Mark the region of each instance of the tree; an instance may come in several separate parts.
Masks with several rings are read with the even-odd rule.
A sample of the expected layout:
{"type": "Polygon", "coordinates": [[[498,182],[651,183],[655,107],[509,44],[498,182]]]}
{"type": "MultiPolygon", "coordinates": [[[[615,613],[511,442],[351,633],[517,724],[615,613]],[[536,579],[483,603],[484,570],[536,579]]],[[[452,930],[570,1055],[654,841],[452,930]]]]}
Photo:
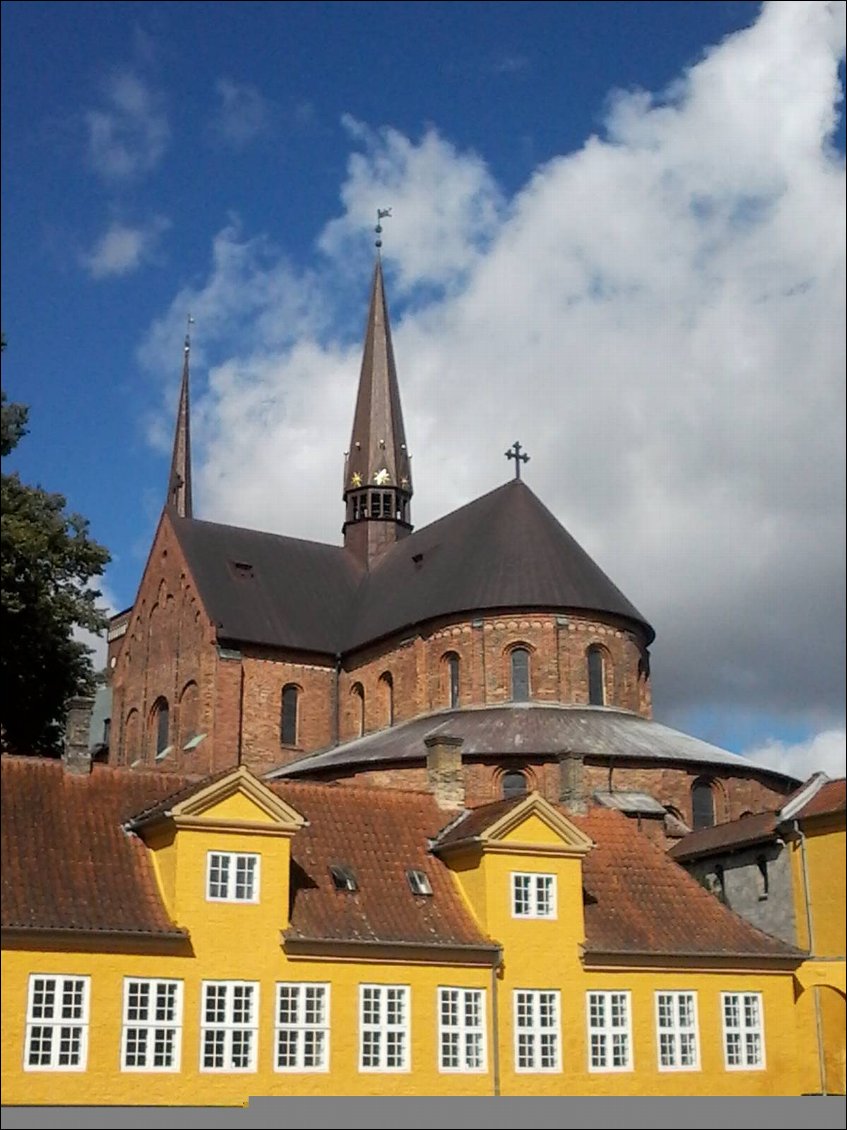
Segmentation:
{"type": "MultiPolygon", "coordinates": [[[[2,472],[0,488],[2,507],[0,543],[2,583],[0,666],[3,684],[0,729],[3,750],[15,753],[54,755],[59,751],[67,700],[75,695],[92,693],[95,681],[90,649],[71,636],[75,627],[98,633],[106,628],[107,618],[95,605],[100,593],[89,586],[92,579],[100,575],[110,559],[108,551],[88,536],[88,522],[77,514],[65,514],[66,498],[23,483],[18,474],[2,472]]],[[[3,391],[0,449],[4,460],[27,432],[28,408],[8,401],[3,391]]]]}

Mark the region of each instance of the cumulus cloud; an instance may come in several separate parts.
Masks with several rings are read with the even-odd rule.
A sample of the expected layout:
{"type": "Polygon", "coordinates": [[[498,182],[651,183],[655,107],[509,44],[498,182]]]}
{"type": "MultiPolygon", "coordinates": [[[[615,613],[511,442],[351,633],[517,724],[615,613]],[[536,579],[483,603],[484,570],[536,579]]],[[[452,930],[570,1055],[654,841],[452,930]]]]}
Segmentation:
{"type": "Polygon", "coordinates": [[[93,169],[108,182],[123,181],[148,172],[156,167],[165,153],[171,135],[167,117],[160,95],[132,69],[116,69],[103,84],[102,105],[85,113],[85,121],[88,137],[88,157],[93,169]]]}
{"type": "Polygon", "coordinates": [[[210,123],[210,131],[217,140],[234,150],[242,149],[268,130],[271,122],[271,105],[254,85],[247,83],[238,83],[226,78],[220,78],[216,84],[216,92],[219,101],[215,114],[210,123]]]}
{"type": "Polygon", "coordinates": [[[824,731],[803,742],[793,743],[771,740],[747,752],[747,756],[753,761],[805,781],[815,772],[822,771],[832,778],[844,777],[847,764],[845,752],[847,735],[843,729],[824,731]]]}
{"type": "Polygon", "coordinates": [[[117,221],[113,221],[88,252],[83,253],[80,258],[83,265],[94,279],[127,275],[135,271],[155,254],[161,236],[171,225],[165,217],[155,217],[144,224],[133,226],[117,221]]]}
{"type": "Polygon", "coordinates": [[[657,715],[677,725],[688,711],[754,709],[782,720],[829,730],[843,720],[845,172],[830,143],[841,95],[837,67],[844,53],[843,3],[766,4],[756,24],[720,43],[664,93],[633,92],[611,96],[603,134],[541,166],[515,195],[507,199],[479,155],[459,151],[433,127],[416,139],[346,119],[353,151],[341,190],[342,214],[326,225],[319,244],[324,257],[303,273],[266,241],[231,225],[217,237],[207,281],[177,296],[144,347],[151,359],[178,339],[187,309],[196,310],[209,388],[197,398],[198,499],[204,516],[324,540],[338,540],[342,457],[348,442],[362,340],[349,324],[363,325],[369,269],[363,246],[378,207],[392,206],[383,247],[406,423],[415,469],[414,521],[420,526],[495,486],[511,474],[502,453],[517,438],[531,453],[526,480],[657,629],[653,669],[657,715]]]}

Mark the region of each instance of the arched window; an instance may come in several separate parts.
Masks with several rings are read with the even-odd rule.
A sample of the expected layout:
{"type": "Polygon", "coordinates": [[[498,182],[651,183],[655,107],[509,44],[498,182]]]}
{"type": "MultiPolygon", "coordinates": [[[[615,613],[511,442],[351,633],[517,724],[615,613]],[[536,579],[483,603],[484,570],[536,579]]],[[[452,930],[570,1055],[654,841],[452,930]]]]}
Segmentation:
{"type": "Polygon", "coordinates": [[[380,677],[379,682],[384,701],[386,722],[388,726],[394,725],[394,695],[393,680],[390,672],[385,672],[380,677]]]}
{"type": "Polygon", "coordinates": [[[715,812],[714,793],[711,781],[707,778],[701,777],[694,781],[691,788],[692,816],[693,829],[712,827],[715,823],[715,812]]]}
{"type": "Polygon", "coordinates": [[[183,689],[179,703],[179,742],[180,748],[185,749],[189,743],[198,735],[199,723],[199,690],[196,682],[190,681],[183,689]]]}
{"type": "Polygon", "coordinates": [[[165,753],[169,746],[169,730],[170,718],[169,705],[165,697],[160,697],[154,704],[152,715],[154,741],[155,739],[155,753],[157,757],[165,753]]]}
{"type": "Polygon", "coordinates": [[[138,710],[133,708],[128,713],[125,720],[122,742],[119,759],[119,763],[131,764],[142,757],[142,752],[140,746],[140,715],[138,710]]]}
{"type": "Polygon", "coordinates": [[[510,652],[511,674],[511,695],[512,701],[519,702],[528,701],[530,697],[530,658],[529,651],[522,647],[516,647],[510,652]]]}
{"type": "Polygon", "coordinates": [[[588,674],[588,687],[589,705],[605,705],[605,686],[604,657],[603,650],[597,646],[588,647],[586,655],[588,674]]]}
{"type": "Polygon", "coordinates": [[[359,683],[355,683],[351,689],[351,693],[354,703],[354,717],[359,736],[363,736],[365,729],[365,698],[363,686],[359,683]]]}
{"type": "Polygon", "coordinates": [[[460,682],[460,660],[458,654],[454,652],[450,652],[445,655],[449,688],[449,704],[451,708],[456,708],[459,704],[460,682]]]}
{"type": "Polygon", "coordinates": [[[501,782],[501,790],[503,798],[507,798],[526,794],[528,790],[526,775],[522,772],[517,770],[507,771],[502,777],[501,782]]]}
{"type": "Polygon", "coordinates": [[[298,705],[299,693],[299,688],[293,684],[288,684],[282,688],[280,726],[280,741],[283,746],[294,746],[297,742],[298,705]]]}

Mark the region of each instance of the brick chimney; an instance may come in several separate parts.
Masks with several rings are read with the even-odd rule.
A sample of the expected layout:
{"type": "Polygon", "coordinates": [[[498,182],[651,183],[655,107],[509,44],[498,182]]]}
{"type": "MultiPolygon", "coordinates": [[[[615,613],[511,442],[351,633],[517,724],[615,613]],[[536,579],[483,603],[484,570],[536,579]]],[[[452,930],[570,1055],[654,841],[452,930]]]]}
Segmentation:
{"type": "Polygon", "coordinates": [[[461,754],[461,748],[464,739],[436,733],[423,739],[427,750],[427,772],[429,789],[434,795],[439,807],[445,809],[460,809],[464,807],[465,795],[464,778],[461,754]]]}
{"type": "Polygon", "coordinates": [[[560,778],[560,802],[574,814],[584,814],[587,810],[587,802],[585,793],[584,760],[583,753],[566,753],[559,756],[560,778]]]}
{"type": "Polygon", "coordinates": [[[70,773],[79,774],[87,774],[91,772],[90,729],[94,698],[78,696],[68,699],[62,760],[65,770],[70,773]]]}

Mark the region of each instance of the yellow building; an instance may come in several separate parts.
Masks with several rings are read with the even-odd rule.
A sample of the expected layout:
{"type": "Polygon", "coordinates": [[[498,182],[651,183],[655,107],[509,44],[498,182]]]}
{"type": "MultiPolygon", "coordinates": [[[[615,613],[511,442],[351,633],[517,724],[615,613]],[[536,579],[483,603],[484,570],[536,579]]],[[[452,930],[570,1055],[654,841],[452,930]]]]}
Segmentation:
{"type": "Polygon", "coordinates": [[[617,811],[569,813],[533,793],[473,809],[447,808],[445,795],[290,782],[261,783],[243,767],[203,781],[95,767],[76,773],[56,761],[3,758],[3,1100],[4,1104],[236,1105],[258,1095],[798,1095],[793,974],[804,955],[727,910],[617,811]]]}

